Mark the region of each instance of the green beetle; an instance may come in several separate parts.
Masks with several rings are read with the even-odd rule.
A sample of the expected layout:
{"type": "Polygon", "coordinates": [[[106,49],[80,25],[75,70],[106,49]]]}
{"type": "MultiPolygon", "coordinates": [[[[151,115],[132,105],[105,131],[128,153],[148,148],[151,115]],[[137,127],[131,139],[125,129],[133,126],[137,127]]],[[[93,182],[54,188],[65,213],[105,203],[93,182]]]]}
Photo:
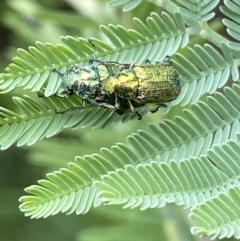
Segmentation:
{"type": "MultiPolygon", "coordinates": [[[[106,62],[91,58],[88,65],[81,67],[76,64],[70,67],[65,73],[61,73],[57,70],[54,71],[61,77],[62,83],[59,89],[55,95],[59,97],[67,98],[74,94],[78,95],[83,101],[83,107],[87,104],[97,107],[103,107],[115,111],[119,114],[130,113],[136,113],[141,120],[141,117],[136,110],[136,109],[142,106],[155,106],[154,113],[161,106],[166,107],[166,103],[170,102],[177,98],[181,92],[180,79],[180,75],[172,66],[171,58],[168,55],[162,63],[152,64],[148,61],[142,65],[135,65],[134,63],[126,64],[111,61],[106,62]]],[[[90,39],[89,41],[94,49],[96,48],[90,39]]]]}

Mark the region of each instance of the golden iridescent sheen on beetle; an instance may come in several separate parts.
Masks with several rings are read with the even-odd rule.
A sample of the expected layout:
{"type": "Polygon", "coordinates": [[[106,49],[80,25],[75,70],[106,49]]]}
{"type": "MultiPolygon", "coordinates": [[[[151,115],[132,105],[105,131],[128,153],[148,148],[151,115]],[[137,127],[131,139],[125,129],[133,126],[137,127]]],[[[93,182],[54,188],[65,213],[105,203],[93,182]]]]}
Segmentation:
{"type": "Polygon", "coordinates": [[[62,81],[61,86],[55,96],[67,98],[73,94],[75,94],[82,98],[84,105],[88,103],[93,106],[107,108],[115,111],[119,114],[128,113],[134,113],[138,114],[138,118],[141,119],[141,117],[137,112],[136,109],[145,105],[152,105],[156,106],[156,110],[160,106],[166,106],[166,103],[170,102],[177,98],[181,92],[180,79],[179,73],[172,67],[171,59],[168,55],[162,63],[152,64],[147,60],[145,65],[125,64],[114,62],[106,62],[94,59],[89,60],[89,65],[81,67],[75,64],[68,69],[65,73],[61,73],[57,70],[54,71],[58,74],[62,81]]]}

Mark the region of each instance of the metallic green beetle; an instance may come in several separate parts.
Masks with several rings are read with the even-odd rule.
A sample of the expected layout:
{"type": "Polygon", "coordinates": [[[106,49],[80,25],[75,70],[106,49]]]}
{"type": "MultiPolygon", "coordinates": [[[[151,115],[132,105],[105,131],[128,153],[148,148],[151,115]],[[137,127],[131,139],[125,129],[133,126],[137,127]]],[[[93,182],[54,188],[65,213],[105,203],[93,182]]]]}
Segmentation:
{"type": "MultiPolygon", "coordinates": [[[[117,112],[119,114],[129,113],[133,111],[128,108],[129,104],[128,100],[117,96],[109,92],[104,92],[102,88],[102,84],[109,78],[118,74],[125,68],[129,68],[129,65],[123,65],[116,62],[104,62],[96,60],[91,60],[89,65],[81,67],[76,64],[70,67],[65,73],[61,73],[57,70],[54,71],[59,75],[62,80],[62,83],[59,89],[55,95],[62,98],[69,98],[71,95],[76,94],[83,100],[83,108],[87,104],[96,107],[102,107],[110,109],[117,112]]],[[[135,103],[134,107],[137,108],[143,106],[143,104],[135,103]]],[[[78,109],[82,107],[74,107],[70,109],[78,109]]],[[[141,119],[140,115],[135,111],[139,119],[141,119]]],[[[56,112],[59,113],[64,113],[62,112],[56,112]]]]}
{"type": "MultiPolygon", "coordinates": [[[[177,98],[181,91],[180,82],[180,74],[172,67],[170,57],[167,56],[163,63],[156,64],[152,64],[148,61],[145,65],[125,64],[114,62],[105,62],[95,59],[92,57],[89,62],[89,65],[81,67],[78,65],[72,65],[64,74],[56,70],[54,71],[58,73],[62,80],[61,86],[55,96],[67,98],[73,94],[77,94],[83,101],[83,105],[84,107],[87,103],[93,106],[107,108],[115,111],[119,114],[128,113],[136,113],[139,120],[141,117],[135,109],[145,105],[151,105],[156,106],[156,111],[160,105],[166,107],[166,103],[171,101],[177,98]]],[[[95,50],[95,45],[90,41],[93,47],[95,50]]]]}
{"type": "Polygon", "coordinates": [[[134,102],[136,102],[140,105],[147,105],[166,106],[166,103],[170,102],[176,99],[179,95],[181,91],[180,80],[180,76],[178,72],[172,67],[170,57],[167,56],[164,62],[157,64],[135,65],[131,64],[127,70],[126,65],[119,73],[114,76],[110,76],[102,82],[102,88],[104,93],[114,94],[118,97],[129,100],[130,109],[134,112],[134,102]]]}

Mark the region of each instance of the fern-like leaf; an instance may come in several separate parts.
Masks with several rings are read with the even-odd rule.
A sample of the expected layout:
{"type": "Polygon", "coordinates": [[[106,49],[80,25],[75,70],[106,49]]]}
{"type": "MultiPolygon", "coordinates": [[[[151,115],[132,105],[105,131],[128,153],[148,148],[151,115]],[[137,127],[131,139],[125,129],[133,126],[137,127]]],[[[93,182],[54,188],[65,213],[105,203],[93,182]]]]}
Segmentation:
{"type": "MultiPolygon", "coordinates": [[[[123,208],[134,208],[138,207],[142,210],[150,208],[157,208],[165,206],[166,204],[174,202],[179,205],[184,205],[187,209],[190,206],[196,206],[199,202],[203,202],[211,194],[210,187],[204,186],[203,183],[207,183],[206,178],[201,180],[199,187],[195,181],[200,179],[196,172],[192,173],[190,172],[196,167],[196,163],[199,162],[201,167],[199,169],[203,174],[206,169],[217,174],[211,174],[213,176],[219,177],[219,173],[211,167],[211,163],[206,159],[202,158],[191,162],[183,162],[179,165],[174,162],[170,162],[169,164],[163,163],[159,164],[155,162],[151,162],[150,164],[140,164],[135,167],[131,166],[126,166],[124,170],[120,169],[103,176],[102,180],[94,182],[99,189],[98,196],[103,203],[111,205],[114,204],[124,204],[123,208]],[[202,190],[206,188],[206,193],[202,190]]],[[[214,185],[216,182],[215,177],[213,177],[214,185]]]]}
{"type": "Polygon", "coordinates": [[[131,208],[140,207],[141,210],[164,206],[168,203],[174,202],[179,205],[183,205],[186,209],[190,206],[195,206],[203,202],[212,196],[215,196],[222,192],[226,192],[228,187],[238,183],[237,179],[240,168],[240,144],[236,141],[231,141],[226,144],[218,146],[208,151],[206,156],[196,157],[191,157],[187,160],[184,160],[180,162],[172,161],[168,163],[158,163],[154,161],[147,164],[139,164],[135,166],[128,165],[123,169],[119,169],[102,176],[101,180],[94,182],[99,189],[98,196],[102,202],[109,204],[124,204],[124,208],[131,208]],[[210,158],[211,162],[207,159],[210,158]]]}
{"type": "Polygon", "coordinates": [[[235,141],[231,141],[226,145],[222,145],[222,147],[212,151],[207,156],[203,156],[199,158],[191,158],[178,163],[174,160],[169,163],[158,163],[154,161],[149,164],[139,164],[135,166],[123,162],[119,163],[113,162],[98,155],[84,157],[76,159],[77,163],[69,163],[69,169],[63,169],[48,175],[49,180],[39,180],[40,187],[35,185],[25,189],[25,191],[33,195],[20,198],[21,203],[20,208],[26,215],[35,218],[46,217],[50,215],[54,215],[61,211],[69,214],[75,211],[78,214],[83,214],[87,212],[92,205],[96,207],[102,203],[115,204],[124,204],[125,208],[132,208],[140,206],[142,210],[149,208],[153,208],[165,206],[168,203],[174,202],[187,208],[191,206],[195,206],[214,196],[226,191],[230,184],[236,184],[235,180],[239,170],[240,157],[234,150],[240,149],[239,144],[235,141]],[[234,162],[236,167],[233,172],[228,172],[229,168],[221,171],[222,164],[217,157],[223,152],[229,153],[229,157],[225,160],[225,164],[230,163],[228,167],[234,162]],[[95,186],[93,185],[94,179],[99,190],[97,196],[95,186]],[[215,167],[209,160],[209,156],[215,167]],[[236,155],[230,155],[235,152],[236,155]],[[237,156],[237,160],[233,159],[237,156]]]}
{"type": "MultiPolygon", "coordinates": [[[[26,144],[31,145],[45,137],[48,137],[58,133],[65,127],[84,127],[88,126],[97,127],[104,127],[114,122],[122,121],[124,122],[136,117],[129,115],[118,116],[114,113],[99,108],[85,109],[74,112],[68,112],[61,115],[54,115],[56,109],[61,112],[76,106],[81,106],[81,100],[76,98],[68,100],[62,100],[51,97],[43,100],[43,106],[40,101],[29,98],[29,102],[19,98],[15,98],[15,102],[23,111],[23,116],[18,115],[18,119],[11,118],[17,113],[12,113],[7,118],[2,118],[0,128],[4,131],[0,141],[2,149],[6,149],[17,140],[19,146],[26,144]],[[17,131],[17,134],[10,142],[12,131],[17,131]],[[39,130],[32,136],[30,135],[31,131],[39,130]]],[[[140,31],[128,30],[121,26],[101,26],[101,29],[114,45],[114,49],[110,47],[102,41],[95,39],[93,40],[97,48],[95,56],[100,59],[130,63],[134,60],[137,63],[143,63],[147,58],[153,62],[164,59],[166,55],[171,55],[178,49],[180,45],[185,46],[189,40],[180,14],[176,13],[173,18],[169,15],[163,12],[160,16],[153,12],[147,19],[147,25],[138,19],[133,19],[140,31]]],[[[58,68],[63,74],[69,65],[77,62],[83,64],[90,60],[93,50],[87,40],[83,39],[76,39],[72,37],[62,37],[63,45],[54,45],[37,42],[37,47],[30,47],[29,52],[24,50],[19,50],[19,57],[14,58],[15,63],[9,65],[6,70],[9,74],[1,74],[2,78],[0,88],[2,94],[11,91],[17,87],[21,87],[33,91],[38,91],[47,84],[44,95],[48,97],[54,94],[59,88],[61,84],[61,78],[53,69],[58,68]]],[[[138,109],[139,115],[144,115],[148,111],[145,107],[138,109]]],[[[2,116],[4,117],[9,111],[2,107],[2,116]]]]}
{"type": "Polygon", "coordinates": [[[180,13],[184,15],[186,18],[193,19],[198,22],[205,22],[210,20],[216,15],[214,14],[216,13],[212,12],[219,2],[219,0],[213,1],[196,1],[194,2],[190,0],[177,0],[182,6],[183,7],[179,8],[180,13]]]}
{"type": "Polygon", "coordinates": [[[203,236],[209,236],[213,239],[220,239],[234,237],[239,240],[240,236],[240,230],[239,226],[240,218],[240,211],[239,204],[240,194],[239,183],[236,185],[238,186],[230,187],[227,193],[222,193],[217,197],[213,198],[209,200],[205,203],[193,209],[189,217],[198,225],[191,228],[191,233],[203,236]]]}
{"type": "Polygon", "coordinates": [[[69,214],[75,211],[78,214],[83,214],[87,212],[92,205],[97,206],[101,204],[99,200],[96,199],[96,189],[93,184],[93,181],[100,178],[102,174],[107,172],[108,170],[114,170],[114,166],[105,159],[98,155],[86,156],[82,158],[77,158],[75,163],[68,163],[69,168],[62,169],[57,172],[51,173],[47,175],[49,180],[39,180],[39,186],[35,185],[25,189],[26,192],[34,195],[28,196],[24,196],[20,198],[20,202],[24,202],[20,205],[20,209],[25,212],[26,216],[31,216],[34,218],[46,217],[50,215],[54,215],[61,211],[69,214]],[[47,195],[43,194],[46,188],[47,195]]]}
{"type": "MultiPolygon", "coordinates": [[[[134,61],[139,65],[148,59],[153,62],[163,60],[167,55],[171,55],[176,52],[180,45],[185,46],[188,41],[188,35],[186,32],[181,15],[177,13],[172,17],[165,12],[160,16],[153,12],[148,18],[146,24],[140,20],[135,18],[134,21],[140,30],[140,32],[133,30],[128,30],[121,26],[116,26],[112,25],[106,26],[101,26],[101,29],[110,40],[114,46],[110,47],[100,40],[94,39],[93,40],[97,48],[93,56],[103,61],[115,61],[127,63],[134,61]]],[[[21,49],[18,50],[19,56],[12,59],[15,63],[10,64],[6,69],[7,74],[1,74],[0,87],[0,93],[6,93],[13,90],[17,87],[23,87],[32,91],[39,91],[47,83],[45,91],[45,96],[53,95],[58,89],[61,83],[61,79],[53,70],[58,68],[62,72],[66,71],[66,68],[73,64],[78,63],[81,65],[88,64],[89,60],[93,55],[93,51],[92,47],[86,39],[69,37],[62,37],[62,41],[65,45],[59,45],[45,44],[37,42],[35,47],[30,47],[28,51],[21,49]]]]}
{"type": "MultiPolygon", "coordinates": [[[[45,212],[45,209],[40,209],[42,206],[47,207],[49,202],[54,202],[59,199],[66,198],[73,192],[81,192],[79,190],[92,189],[96,180],[99,188],[103,190],[99,195],[102,197],[101,201],[108,202],[125,203],[127,208],[142,205],[143,201],[143,196],[134,200],[134,193],[131,187],[133,185],[137,185],[148,189],[139,189],[139,193],[145,193],[146,190],[150,193],[154,193],[155,187],[150,187],[146,178],[150,178],[151,182],[157,187],[161,182],[157,195],[165,192],[165,196],[158,197],[153,195],[153,200],[147,196],[145,201],[144,207],[158,206],[167,202],[175,202],[186,207],[193,206],[218,193],[225,190],[224,185],[229,184],[236,178],[238,169],[233,173],[222,164],[222,160],[219,156],[223,156],[222,149],[229,154],[230,160],[226,161],[235,167],[240,165],[234,162],[233,150],[237,147],[231,142],[227,143],[228,139],[237,140],[237,134],[240,128],[239,121],[240,116],[238,108],[233,106],[234,103],[239,103],[240,89],[239,85],[234,85],[232,89],[227,87],[223,90],[228,99],[223,95],[219,93],[215,94],[215,98],[211,97],[207,98],[208,106],[202,102],[196,104],[192,104],[191,111],[184,110],[184,118],[176,117],[174,121],[167,120],[162,122],[159,128],[154,125],[150,125],[150,129],[154,133],[151,135],[144,131],[131,135],[128,139],[129,145],[120,144],[113,146],[111,150],[104,148],[102,150],[102,155],[95,155],[82,157],[77,158],[77,164],[73,163],[69,163],[69,175],[66,171],[59,176],[63,175],[61,179],[68,180],[68,187],[63,194],[51,189],[54,193],[48,197],[38,196],[38,186],[33,186],[36,191],[35,196],[26,196],[19,200],[24,203],[20,205],[20,209],[30,215],[37,212],[37,216],[42,214],[37,211],[39,209],[45,212]],[[125,181],[121,179],[118,172],[124,172],[125,177],[131,178],[133,171],[136,175],[136,180],[132,181],[130,187],[125,181]],[[72,177],[78,175],[81,179],[81,175],[88,176],[88,181],[84,181],[84,185],[79,186],[72,177]],[[215,144],[222,145],[222,147],[213,149],[215,144]],[[160,172],[157,174],[152,171],[157,168],[160,172]],[[190,190],[188,184],[184,182],[185,178],[190,184],[190,190]],[[112,182],[116,183],[114,187],[109,184],[112,182]],[[138,167],[143,171],[139,175],[138,167]],[[150,176],[148,168],[152,169],[150,176]],[[161,181],[164,175],[165,182],[161,181]],[[126,197],[132,197],[132,199],[126,199],[126,197]],[[181,185],[184,189],[179,189],[181,185]],[[195,193],[192,197],[190,193],[195,193]],[[146,163],[141,166],[140,163],[146,163]],[[150,165],[156,165],[154,168],[150,165]],[[205,176],[206,171],[209,174],[205,176]],[[208,186],[207,190],[203,188],[208,186]],[[171,162],[172,159],[176,161],[171,162]],[[140,184],[137,183],[142,180],[140,184]],[[211,162],[216,166],[214,167],[211,162]],[[130,170],[131,174],[127,171],[130,170]]],[[[99,198],[93,197],[89,206],[94,202],[100,204],[99,198]]],[[[61,189],[61,184],[55,183],[61,189]]],[[[82,201],[78,198],[77,203],[82,201]]],[[[39,186],[40,190],[44,187],[39,186]]]]}
{"type": "Polygon", "coordinates": [[[143,0],[113,0],[107,3],[108,8],[109,7],[114,7],[122,5],[128,3],[125,7],[124,5],[123,12],[125,12],[129,11],[137,7],[143,0]]]}
{"type": "MultiPolygon", "coordinates": [[[[57,134],[65,128],[73,127],[74,128],[82,127],[103,128],[113,123],[129,121],[137,118],[138,117],[134,114],[119,115],[114,112],[107,109],[94,107],[92,108],[86,107],[82,108],[82,103],[80,99],[76,97],[76,96],[67,100],[54,97],[34,99],[25,95],[26,98],[14,97],[13,100],[17,106],[22,112],[21,115],[0,106],[0,142],[1,150],[4,150],[10,147],[13,143],[17,142],[17,146],[32,145],[46,137],[48,138],[57,134]],[[80,110],[69,110],[69,109],[74,106],[81,109],[80,110]],[[56,111],[60,113],[65,111],[68,110],[67,112],[61,114],[57,114],[56,111]]],[[[143,107],[138,109],[139,114],[143,116],[149,111],[143,107]]]]}
{"type": "MultiPolygon", "coordinates": [[[[44,98],[44,108],[38,100],[29,99],[29,103],[19,99],[15,99],[16,104],[23,109],[24,115],[29,117],[19,117],[16,119],[11,118],[17,113],[11,113],[8,118],[2,118],[1,124],[4,135],[2,135],[0,142],[2,149],[6,149],[16,141],[20,146],[26,144],[31,145],[45,137],[49,137],[48,130],[51,129],[54,134],[59,133],[64,127],[84,127],[89,126],[102,128],[112,123],[121,121],[125,122],[136,117],[132,115],[119,116],[114,113],[107,110],[96,108],[88,109],[82,109],[81,111],[69,112],[59,115],[54,114],[55,110],[64,111],[75,106],[81,106],[81,100],[76,97],[68,100],[62,100],[52,97],[48,100],[44,98]],[[34,128],[39,129],[34,136],[29,135],[34,128]],[[10,141],[12,131],[17,131],[17,135],[10,141]],[[61,115],[63,118],[58,126],[56,120],[60,120],[61,115]],[[41,111],[40,115],[37,110],[41,111]],[[31,114],[28,110],[32,110],[31,114]]],[[[182,91],[178,99],[170,103],[165,110],[166,113],[172,106],[178,104],[186,105],[190,101],[195,102],[203,95],[207,93],[212,94],[217,88],[221,88],[226,82],[231,74],[235,82],[239,77],[238,69],[227,46],[222,44],[223,57],[214,48],[207,44],[203,48],[197,44],[194,49],[190,48],[187,49],[187,54],[188,60],[179,54],[175,55],[174,67],[179,71],[182,77],[182,82],[186,83],[182,86],[182,91]],[[197,67],[190,62],[190,60],[196,63],[197,67]],[[184,63],[184,67],[181,65],[178,63],[184,63]]],[[[57,91],[61,83],[57,74],[49,71],[41,75],[37,73],[32,79],[29,75],[24,78],[17,78],[17,82],[19,86],[21,85],[33,90],[37,90],[43,83],[50,73],[52,80],[48,84],[44,94],[48,96],[57,91]]],[[[170,50],[163,43],[162,47],[166,47],[164,51],[154,57],[155,48],[150,48],[148,44],[140,51],[141,55],[137,55],[134,49],[127,54],[122,52],[115,60],[118,59],[129,61],[135,58],[140,62],[147,58],[148,55],[155,60],[168,54],[170,50]]],[[[159,26],[162,19],[172,20],[164,12],[161,19],[156,14],[152,14],[152,18],[147,19],[148,24],[153,30],[156,23],[159,21],[159,26]]],[[[12,89],[16,83],[14,79],[2,83],[3,93],[12,89]]],[[[109,50],[103,42],[96,41],[99,47],[99,55],[109,50]]],[[[116,28],[110,27],[114,37],[116,40],[120,30],[123,32],[128,30],[120,27],[116,28]]],[[[143,34],[147,31],[142,22],[137,21],[143,34]]],[[[65,44],[70,47],[74,39],[65,38],[65,44]]],[[[143,115],[149,111],[145,108],[139,108],[138,113],[143,115]]],[[[1,116],[6,117],[8,110],[1,108],[1,116]]],[[[172,22],[170,29],[178,28],[172,22]]],[[[116,43],[116,48],[121,48],[121,43],[116,43]]],[[[84,45],[86,47],[85,52],[92,51],[84,45]]],[[[180,43],[177,39],[177,48],[180,43]]],[[[130,32],[128,36],[133,36],[130,32]]],[[[163,39],[162,43],[167,42],[163,39]]],[[[128,43],[127,39],[124,44],[128,43]]]]}
{"type": "Polygon", "coordinates": [[[159,127],[151,124],[150,125],[151,134],[144,131],[139,131],[139,133],[131,135],[128,139],[130,144],[134,148],[136,153],[140,153],[141,162],[148,158],[153,159],[159,162],[166,162],[170,159],[179,160],[193,156],[205,155],[207,150],[215,144],[225,143],[229,139],[237,140],[236,134],[240,131],[239,121],[240,115],[236,104],[240,101],[239,97],[240,93],[240,88],[238,85],[234,85],[232,89],[228,87],[224,88],[225,96],[219,93],[215,93],[214,97],[208,97],[206,103],[198,102],[195,104],[191,104],[190,110],[183,110],[183,117],[176,116],[173,120],[165,120],[160,123],[159,127]]]}
{"type": "Polygon", "coordinates": [[[225,0],[224,2],[225,6],[221,6],[220,9],[222,13],[228,17],[228,19],[224,18],[222,21],[225,26],[227,27],[227,31],[230,36],[237,40],[237,43],[232,42],[228,42],[227,44],[229,48],[239,51],[240,49],[240,43],[239,45],[240,37],[240,19],[239,21],[240,15],[240,5],[239,1],[235,1],[225,0]]]}
{"type": "Polygon", "coordinates": [[[225,85],[231,75],[233,81],[237,81],[239,77],[239,73],[238,68],[230,52],[230,49],[224,44],[222,44],[222,48],[223,56],[215,49],[211,46],[205,43],[204,48],[198,45],[194,45],[194,49],[189,47],[186,50],[185,56],[177,53],[174,57],[175,61],[174,66],[180,73],[182,82],[184,83],[182,89],[180,96],[174,101],[170,103],[168,107],[165,111],[166,112],[173,106],[181,103],[182,107],[186,105],[190,102],[194,103],[202,96],[206,94],[212,94],[219,88],[221,88],[225,85]]]}
{"type": "MultiPolygon", "coordinates": [[[[63,128],[72,127],[76,128],[89,126],[96,127],[104,127],[109,124],[136,118],[136,116],[132,115],[119,116],[115,113],[105,109],[99,108],[84,108],[78,111],[69,111],[63,114],[55,114],[56,109],[59,111],[67,110],[73,106],[77,106],[78,107],[82,105],[80,99],[76,97],[65,100],[53,97],[49,98],[44,98],[41,100],[43,103],[38,102],[31,98],[27,97],[27,101],[18,97],[13,99],[19,108],[23,111],[23,115],[20,115],[1,107],[1,131],[0,144],[2,149],[6,149],[18,140],[18,147],[26,144],[31,145],[45,137],[50,137],[60,132],[63,128]],[[17,133],[12,139],[12,136],[13,131],[17,133]],[[31,135],[32,131],[34,131],[35,135],[31,135]]],[[[164,128],[169,128],[169,134],[172,135],[171,130],[175,129],[175,133],[182,133],[181,129],[177,128],[175,123],[181,122],[185,127],[186,130],[194,130],[195,127],[202,131],[201,135],[195,132],[194,137],[196,141],[200,136],[206,138],[212,142],[212,135],[209,135],[209,130],[199,126],[195,116],[199,116],[203,123],[206,122],[205,126],[211,126],[213,131],[217,130],[220,126],[214,126],[207,116],[212,116],[215,122],[222,126],[223,130],[219,129],[218,133],[228,130],[231,134],[231,129],[225,129],[226,122],[220,118],[216,112],[223,111],[222,107],[225,106],[226,110],[233,111],[227,115],[227,117],[234,113],[234,116],[230,117],[230,121],[231,125],[235,126],[234,121],[239,111],[229,104],[229,100],[233,100],[233,104],[239,101],[237,97],[239,90],[238,86],[234,85],[233,90],[226,88],[225,91],[229,99],[228,100],[220,94],[216,94],[216,98],[222,103],[215,102],[215,99],[208,97],[210,108],[200,101],[198,106],[192,105],[194,113],[186,112],[186,116],[184,120],[179,117],[175,118],[174,122],[170,121],[163,122],[161,130],[157,130],[154,126],[153,133],[159,133],[161,137],[164,133],[164,128]],[[207,114],[202,114],[204,110],[207,114]],[[187,120],[189,119],[187,124],[185,120],[187,120]]],[[[179,139],[176,134],[174,134],[175,138],[167,137],[167,140],[172,140],[168,143],[174,147],[179,139]]],[[[143,139],[145,142],[149,139],[145,139],[139,136],[133,136],[128,140],[133,140],[137,137],[138,138],[136,143],[143,139]]],[[[142,116],[149,110],[145,108],[139,108],[139,112],[142,116]]],[[[187,136],[192,137],[193,133],[187,133],[185,130],[187,136]]],[[[164,148],[165,144],[161,144],[159,148],[164,148]]],[[[200,138],[198,143],[204,143],[200,138]]],[[[142,152],[146,149],[143,144],[142,152]]],[[[149,148],[146,154],[151,150],[153,148],[149,148]]],[[[198,144],[198,149],[201,148],[198,144]]],[[[155,142],[153,146],[156,146],[155,142]]],[[[192,139],[187,140],[191,141],[192,139]]]]}

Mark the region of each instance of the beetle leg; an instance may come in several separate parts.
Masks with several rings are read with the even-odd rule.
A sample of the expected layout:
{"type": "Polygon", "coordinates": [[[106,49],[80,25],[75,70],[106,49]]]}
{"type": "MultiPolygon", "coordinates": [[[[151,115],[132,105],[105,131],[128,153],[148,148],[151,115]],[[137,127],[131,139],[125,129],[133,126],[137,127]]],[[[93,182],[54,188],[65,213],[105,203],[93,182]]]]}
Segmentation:
{"type": "Polygon", "coordinates": [[[132,105],[130,100],[128,98],[128,102],[130,107],[130,112],[133,113],[134,113],[138,116],[137,119],[140,120],[142,119],[142,117],[135,109],[132,105]]]}
{"type": "Polygon", "coordinates": [[[119,109],[119,103],[118,96],[119,95],[115,94],[115,108],[118,109],[119,109]]]}
{"type": "Polygon", "coordinates": [[[151,61],[147,59],[146,58],[145,63],[146,65],[151,64],[151,61]]]}
{"type": "Polygon", "coordinates": [[[63,111],[57,111],[59,110],[55,109],[55,114],[62,114],[67,112],[70,111],[78,110],[83,108],[84,107],[79,107],[75,106],[77,107],[72,107],[68,109],[63,111]]]}
{"type": "Polygon", "coordinates": [[[136,110],[135,113],[138,117],[136,118],[139,120],[143,119],[142,118],[142,117],[136,110]]]}
{"type": "Polygon", "coordinates": [[[135,110],[131,103],[131,102],[128,98],[128,104],[129,102],[130,109],[132,113],[136,111],[135,110]]]}
{"type": "Polygon", "coordinates": [[[43,92],[39,92],[37,93],[39,98],[41,98],[45,97],[44,93],[43,92]]]}
{"type": "Polygon", "coordinates": [[[130,70],[134,67],[135,63],[136,62],[132,61],[129,66],[129,70],[130,70]]]}
{"type": "Polygon", "coordinates": [[[168,106],[165,104],[161,103],[157,105],[159,106],[156,107],[156,109],[149,111],[152,113],[154,113],[158,111],[159,107],[164,107],[165,108],[168,106]]]}
{"type": "Polygon", "coordinates": [[[156,108],[156,109],[149,111],[152,113],[154,113],[158,111],[159,107],[158,105],[156,108]]]}
{"type": "Polygon", "coordinates": [[[57,109],[55,110],[55,114],[61,114],[65,113],[69,111],[72,111],[81,109],[85,107],[87,103],[87,100],[86,99],[82,99],[82,107],[78,106],[75,106],[71,107],[68,109],[64,111],[57,111],[57,109]]]}
{"type": "Polygon", "coordinates": [[[163,61],[164,64],[167,65],[171,66],[172,65],[172,61],[171,57],[167,55],[163,61]]]}

